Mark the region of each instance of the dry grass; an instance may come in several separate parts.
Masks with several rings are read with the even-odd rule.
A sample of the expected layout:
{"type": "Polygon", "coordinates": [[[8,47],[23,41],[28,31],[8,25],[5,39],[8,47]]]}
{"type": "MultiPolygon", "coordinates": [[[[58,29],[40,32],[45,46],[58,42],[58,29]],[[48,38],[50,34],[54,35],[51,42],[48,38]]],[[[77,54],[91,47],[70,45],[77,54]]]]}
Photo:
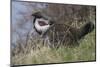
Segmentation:
{"type": "MultiPolygon", "coordinates": [[[[84,61],[89,61],[96,60],[95,57],[96,57],[95,50],[96,50],[95,47],[96,46],[95,41],[96,37],[95,39],[95,29],[94,31],[85,36],[84,38],[79,41],[79,46],[70,48],[68,47],[64,48],[66,47],[63,47],[63,46],[57,49],[45,47],[44,46],[40,46],[42,47],[33,51],[31,48],[30,52],[26,53],[27,54],[21,53],[19,53],[14,56],[12,56],[11,61],[12,61],[12,65],[20,65],[35,64],[39,64],[50,63],[54,63],[69,62],[84,61]]],[[[38,43],[38,45],[41,45],[41,43],[38,43]]]]}

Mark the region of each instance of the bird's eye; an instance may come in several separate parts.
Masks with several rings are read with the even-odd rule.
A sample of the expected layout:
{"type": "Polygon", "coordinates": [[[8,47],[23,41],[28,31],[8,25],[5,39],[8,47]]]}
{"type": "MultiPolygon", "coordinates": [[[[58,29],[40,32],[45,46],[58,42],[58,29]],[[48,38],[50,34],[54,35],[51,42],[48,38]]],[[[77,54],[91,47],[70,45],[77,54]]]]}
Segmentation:
{"type": "Polygon", "coordinates": [[[54,24],[54,21],[50,21],[50,25],[54,24]]]}

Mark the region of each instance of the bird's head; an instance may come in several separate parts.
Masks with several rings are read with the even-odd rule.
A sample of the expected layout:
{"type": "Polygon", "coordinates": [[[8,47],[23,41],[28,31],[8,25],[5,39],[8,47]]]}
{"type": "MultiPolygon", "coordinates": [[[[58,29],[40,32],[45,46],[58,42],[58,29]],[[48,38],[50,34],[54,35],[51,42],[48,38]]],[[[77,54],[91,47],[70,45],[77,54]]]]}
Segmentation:
{"type": "Polygon", "coordinates": [[[54,21],[52,20],[47,16],[40,12],[35,12],[37,13],[33,13],[32,15],[34,18],[33,24],[35,28],[37,31],[42,33],[47,31],[54,23],[54,21]]]}

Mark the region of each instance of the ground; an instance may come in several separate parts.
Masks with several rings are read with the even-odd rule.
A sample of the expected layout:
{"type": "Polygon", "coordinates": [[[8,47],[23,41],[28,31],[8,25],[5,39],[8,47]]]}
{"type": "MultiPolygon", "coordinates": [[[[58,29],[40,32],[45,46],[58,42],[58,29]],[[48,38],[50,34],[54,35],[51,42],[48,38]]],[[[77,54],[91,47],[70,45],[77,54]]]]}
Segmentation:
{"type": "Polygon", "coordinates": [[[83,38],[79,41],[79,46],[70,48],[71,47],[64,48],[66,47],[61,47],[57,49],[53,49],[46,47],[41,47],[41,48],[34,51],[32,50],[27,54],[19,54],[15,56],[12,57],[12,64],[16,65],[20,65],[33,64],[37,64],[52,63],[58,63],[67,62],[65,63],[69,62],[84,61],[95,61],[96,59],[96,39],[95,41],[96,37],[95,34],[95,30],[93,31],[92,32],[88,34],[83,38]]]}

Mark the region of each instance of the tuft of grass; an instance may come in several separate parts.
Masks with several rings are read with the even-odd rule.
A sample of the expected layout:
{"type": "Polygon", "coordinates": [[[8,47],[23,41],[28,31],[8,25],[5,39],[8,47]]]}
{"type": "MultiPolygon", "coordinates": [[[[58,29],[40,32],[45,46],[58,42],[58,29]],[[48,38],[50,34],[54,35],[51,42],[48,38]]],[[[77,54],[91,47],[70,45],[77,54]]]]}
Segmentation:
{"type": "MultiPolygon", "coordinates": [[[[43,46],[42,45],[40,49],[33,50],[35,51],[31,50],[30,51],[30,52],[26,54],[18,54],[14,56],[12,56],[11,62],[12,60],[12,65],[21,65],[34,64],[38,64],[51,63],[55,63],[70,62],[85,61],[92,61],[97,59],[95,59],[96,57],[96,53],[95,51],[96,49],[95,50],[96,46],[95,38],[96,40],[95,35],[95,29],[94,31],[90,33],[83,38],[79,41],[79,46],[70,48],[71,47],[67,47],[61,46],[60,48],[56,49],[53,48],[53,49],[43,46]]],[[[39,45],[40,44],[41,46],[41,43],[37,44],[39,45]]]]}

